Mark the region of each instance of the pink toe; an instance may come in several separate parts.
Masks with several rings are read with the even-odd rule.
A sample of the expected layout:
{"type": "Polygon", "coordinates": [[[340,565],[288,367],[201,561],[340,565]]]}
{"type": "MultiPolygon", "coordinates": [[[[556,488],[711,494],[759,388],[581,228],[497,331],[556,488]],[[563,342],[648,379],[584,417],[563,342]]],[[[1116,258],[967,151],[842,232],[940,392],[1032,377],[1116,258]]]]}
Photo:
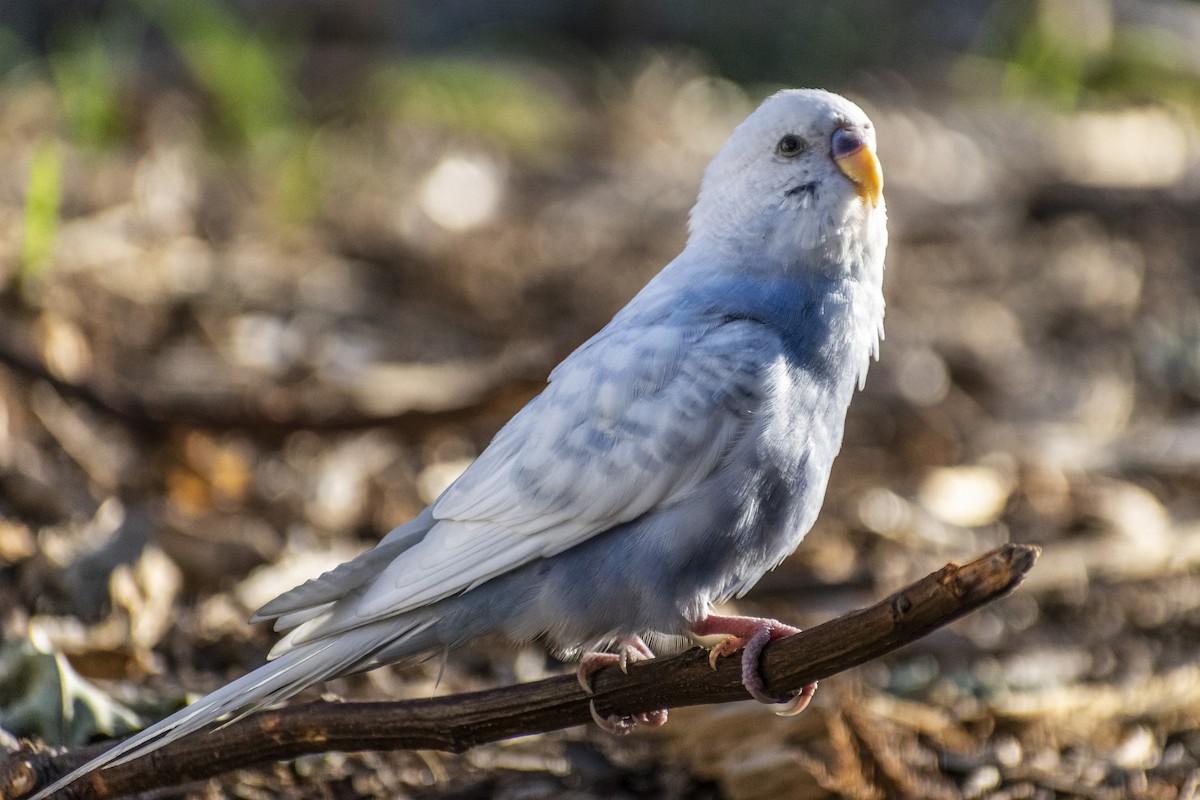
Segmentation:
{"type": "Polygon", "coordinates": [[[601,716],[597,710],[594,701],[590,701],[589,706],[591,716],[596,725],[603,731],[614,736],[624,736],[633,732],[637,725],[637,721],[634,717],[617,715],[601,716]]]}
{"type": "Polygon", "coordinates": [[[662,727],[668,722],[668,709],[661,709],[655,711],[645,712],[635,715],[634,718],[638,724],[653,728],[662,727]]]}

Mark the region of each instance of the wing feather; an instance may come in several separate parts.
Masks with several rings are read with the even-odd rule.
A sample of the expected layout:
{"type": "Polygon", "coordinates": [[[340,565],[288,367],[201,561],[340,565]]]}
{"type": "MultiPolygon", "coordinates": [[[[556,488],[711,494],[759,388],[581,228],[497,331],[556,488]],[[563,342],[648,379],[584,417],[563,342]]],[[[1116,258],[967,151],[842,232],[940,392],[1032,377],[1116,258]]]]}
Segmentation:
{"type": "Polygon", "coordinates": [[[780,350],[776,334],[757,322],[738,320],[683,326],[666,324],[606,329],[556,369],[547,388],[503,428],[490,446],[431,507],[435,522],[423,539],[381,570],[352,609],[336,609],[329,619],[298,641],[415,609],[467,590],[533,560],[554,555],[612,527],[676,503],[715,469],[724,452],[743,432],[762,399],[764,374],[780,350]]]}

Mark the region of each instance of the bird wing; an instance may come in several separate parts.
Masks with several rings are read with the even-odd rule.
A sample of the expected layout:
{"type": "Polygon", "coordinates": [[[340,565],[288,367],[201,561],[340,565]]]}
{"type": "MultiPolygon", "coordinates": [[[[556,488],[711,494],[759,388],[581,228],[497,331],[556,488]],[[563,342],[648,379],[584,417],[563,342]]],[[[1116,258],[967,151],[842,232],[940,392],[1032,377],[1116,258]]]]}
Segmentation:
{"type": "MultiPolygon", "coordinates": [[[[554,555],[610,528],[677,502],[710,474],[760,405],[769,368],[781,350],[778,335],[760,323],[744,320],[609,326],[553,371],[548,386],[499,432],[490,446],[432,506],[435,523],[423,539],[385,567],[353,607],[356,624],[409,611],[462,592],[535,559],[554,555]]],[[[352,622],[339,614],[300,638],[325,635],[352,622]]]]}

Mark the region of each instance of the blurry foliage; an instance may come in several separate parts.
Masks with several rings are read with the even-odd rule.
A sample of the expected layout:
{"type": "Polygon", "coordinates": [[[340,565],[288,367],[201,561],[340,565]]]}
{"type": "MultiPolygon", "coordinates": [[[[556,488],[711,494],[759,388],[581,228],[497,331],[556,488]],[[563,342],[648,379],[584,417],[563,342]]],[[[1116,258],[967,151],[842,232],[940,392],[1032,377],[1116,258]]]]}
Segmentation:
{"type": "MultiPolygon", "coordinates": [[[[305,128],[302,99],[290,79],[299,45],[289,48],[286,36],[274,31],[269,35],[251,29],[221,0],[197,0],[185,4],[159,0],[121,0],[95,22],[69,18],[50,22],[45,60],[72,141],[89,146],[116,146],[136,129],[138,105],[129,101],[139,78],[139,61],[156,40],[152,34],[163,33],[197,91],[213,106],[207,126],[213,143],[237,148],[258,147],[274,142],[279,135],[305,128]]],[[[0,63],[8,74],[37,57],[19,47],[19,42],[8,31],[0,40],[0,63]]],[[[172,73],[168,70],[158,70],[157,80],[172,73]]]]}
{"type": "MultiPolygon", "coordinates": [[[[243,153],[251,155],[253,167],[270,172],[274,208],[283,219],[305,220],[319,208],[320,188],[310,169],[308,151],[314,129],[291,77],[299,46],[289,47],[287,37],[275,31],[268,35],[252,30],[221,0],[176,3],[159,0],[124,0],[94,25],[71,20],[51,29],[44,61],[70,141],[87,149],[121,147],[139,127],[141,107],[131,101],[139,79],[137,60],[150,32],[164,33],[199,94],[212,106],[203,122],[211,144],[227,156],[243,153]]],[[[57,150],[42,144],[33,160],[27,205],[26,241],[21,260],[23,281],[43,263],[52,241],[58,208],[57,172],[53,168],[57,150]]],[[[0,40],[0,64],[11,79],[39,79],[38,61],[6,30],[0,40]],[[32,63],[34,70],[19,69],[32,63]]]]}
{"type": "Polygon", "coordinates": [[[731,14],[728,4],[719,0],[696,3],[692,14],[683,15],[687,20],[684,40],[699,47],[711,57],[721,72],[739,80],[773,80],[792,85],[826,85],[840,83],[857,70],[894,61],[913,46],[915,16],[905,5],[878,0],[850,3],[760,2],[739,7],[739,13],[731,14]]]}
{"type": "Polygon", "coordinates": [[[109,40],[124,35],[128,30],[116,22],[91,28],[73,27],[64,32],[47,58],[51,75],[68,131],[74,141],[85,146],[102,147],[119,145],[128,132],[120,95],[120,76],[117,60],[120,49],[109,40]]]}
{"type": "Polygon", "coordinates": [[[1088,87],[1100,94],[1121,99],[1138,99],[1157,98],[1177,101],[1195,108],[1200,107],[1200,75],[1181,66],[1193,57],[1194,44],[1163,29],[1146,26],[1129,26],[1117,28],[1108,57],[1095,66],[1089,78],[1088,87]]]}
{"type": "Polygon", "coordinates": [[[1200,77],[1191,61],[1195,44],[1166,25],[1127,21],[1118,16],[1110,3],[1087,0],[1029,0],[1016,4],[995,3],[983,25],[977,46],[960,60],[957,80],[963,92],[977,97],[989,84],[979,78],[994,75],[1001,95],[1018,100],[1035,99],[1063,108],[1076,108],[1089,100],[1142,101],[1150,99],[1173,101],[1194,107],[1200,103],[1200,77]]]}
{"type": "Polygon", "coordinates": [[[554,150],[570,132],[570,118],[563,107],[549,94],[512,71],[496,69],[494,65],[447,58],[409,60],[384,66],[375,76],[366,92],[367,108],[378,108],[410,121],[467,133],[498,144],[520,155],[535,156],[547,149],[554,150]]]}
{"type": "Polygon", "coordinates": [[[242,20],[221,0],[195,0],[184,4],[165,0],[133,0],[149,19],[167,34],[193,78],[214,107],[209,131],[216,143],[255,155],[257,164],[272,173],[272,207],[281,218],[301,223],[311,218],[320,207],[321,188],[311,168],[309,156],[313,125],[305,112],[303,98],[291,79],[302,47],[283,32],[256,30],[242,20]]]}
{"type": "Polygon", "coordinates": [[[289,79],[294,61],[282,37],[252,31],[220,0],[192,0],[184,4],[165,0],[136,0],[137,6],[170,37],[192,76],[215,105],[218,130],[235,139],[237,143],[255,146],[303,126],[299,95],[289,79]]]}
{"type": "MultiPolygon", "coordinates": [[[[270,188],[269,205],[281,219],[300,223],[314,218],[324,203],[324,187],[314,164],[327,162],[317,130],[325,121],[307,104],[296,77],[309,45],[298,37],[240,16],[228,0],[196,0],[184,4],[162,0],[119,0],[93,22],[69,18],[51,23],[45,56],[40,58],[0,26],[0,69],[11,80],[37,80],[49,76],[69,141],[86,149],[122,147],[140,127],[146,109],[137,102],[140,60],[163,61],[154,48],[168,44],[167,64],[176,59],[187,89],[203,100],[201,124],[213,152],[235,169],[256,171],[270,188]]],[[[475,137],[528,159],[553,155],[572,134],[571,116],[560,101],[516,69],[503,69],[465,57],[383,59],[365,68],[366,77],[335,104],[339,110],[352,107],[361,119],[400,119],[475,137]]],[[[29,239],[21,264],[31,270],[43,259],[54,229],[47,222],[49,192],[46,156],[31,185],[29,239]]],[[[171,81],[174,72],[159,69],[154,79],[171,81]]]]}
{"type": "Polygon", "coordinates": [[[34,150],[28,179],[24,213],[24,236],[20,259],[20,269],[17,275],[21,294],[27,297],[50,258],[59,221],[61,194],[62,152],[58,141],[47,138],[40,141],[34,150]]]}

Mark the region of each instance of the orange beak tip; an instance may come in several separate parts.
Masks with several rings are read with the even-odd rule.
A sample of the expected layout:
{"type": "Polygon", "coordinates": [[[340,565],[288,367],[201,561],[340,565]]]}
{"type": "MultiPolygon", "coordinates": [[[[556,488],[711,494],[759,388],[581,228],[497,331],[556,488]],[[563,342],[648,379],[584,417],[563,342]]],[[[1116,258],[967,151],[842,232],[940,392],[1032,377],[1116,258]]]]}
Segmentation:
{"type": "Polygon", "coordinates": [[[878,159],[871,148],[865,145],[834,160],[838,167],[855,185],[858,195],[874,207],[878,206],[882,196],[883,182],[882,171],[878,159]]]}

